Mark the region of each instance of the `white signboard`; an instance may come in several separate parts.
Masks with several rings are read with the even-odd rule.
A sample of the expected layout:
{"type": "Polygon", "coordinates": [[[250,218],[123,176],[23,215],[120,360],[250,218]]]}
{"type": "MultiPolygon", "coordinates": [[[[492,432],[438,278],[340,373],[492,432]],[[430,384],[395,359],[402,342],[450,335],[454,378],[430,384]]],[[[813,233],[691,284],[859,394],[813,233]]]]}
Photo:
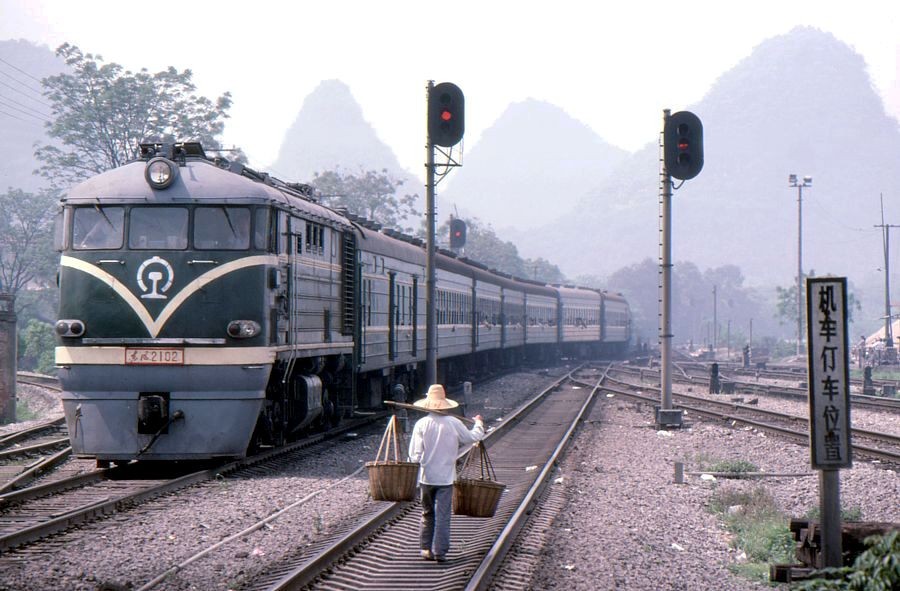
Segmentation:
{"type": "Polygon", "coordinates": [[[851,448],[849,386],[849,346],[847,326],[847,301],[846,278],[807,278],[808,357],[811,465],[815,469],[837,469],[851,466],[851,448]]]}

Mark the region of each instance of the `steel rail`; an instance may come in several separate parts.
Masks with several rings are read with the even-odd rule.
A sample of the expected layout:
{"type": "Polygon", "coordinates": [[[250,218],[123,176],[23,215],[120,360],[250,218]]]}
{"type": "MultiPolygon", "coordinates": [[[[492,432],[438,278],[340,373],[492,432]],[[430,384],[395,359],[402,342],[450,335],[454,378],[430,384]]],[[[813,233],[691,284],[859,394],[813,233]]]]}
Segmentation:
{"type": "Polygon", "coordinates": [[[50,469],[64,462],[72,455],[72,446],[68,446],[58,452],[49,456],[43,458],[0,486],[0,507],[4,506],[4,501],[2,493],[21,487],[23,484],[31,481],[50,469]]]}
{"type": "Polygon", "coordinates": [[[18,456],[36,453],[43,453],[56,448],[67,445],[70,442],[68,437],[54,439],[42,443],[38,443],[28,446],[15,448],[0,451],[0,461],[8,460],[18,456]]]}
{"type": "MultiPolygon", "coordinates": [[[[732,414],[715,411],[694,406],[681,404],[679,407],[703,416],[737,422],[763,430],[780,434],[798,440],[802,440],[805,445],[809,444],[809,431],[798,431],[732,414]]],[[[867,455],[892,462],[900,463],[900,453],[893,452],[853,443],[852,448],[867,455]]],[[[604,386],[603,389],[651,403],[657,403],[658,399],[624,390],[604,386]]],[[[689,398],[715,404],[724,405],[729,404],[682,394],[675,394],[676,397],[689,398]]],[[[773,412],[737,404],[737,408],[745,409],[750,412],[760,412],[772,414],[778,414],[773,412]]],[[[897,437],[887,434],[875,434],[889,442],[893,443],[897,437]]],[[[808,424],[808,419],[803,419],[789,415],[779,415],[782,419],[805,420],[808,424]]],[[[860,435],[865,435],[873,432],[861,431],[860,435]]],[[[619,381],[611,378],[610,381],[619,381]]]]}
{"type": "MultiPolygon", "coordinates": [[[[276,581],[263,587],[257,585],[252,588],[264,588],[270,591],[300,590],[313,583],[323,570],[338,561],[366,540],[372,537],[374,533],[385,525],[407,514],[415,508],[415,502],[391,502],[382,510],[358,523],[350,530],[314,553],[312,557],[302,556],[298,565],[280,574],[276,581]]],[[[498,427],[487,433],[483,439],[484,442],[492,441],[523,419],[533,407],[540,403],[541,399],[550,392],[556,389],[567,380],[573,379],[572,375],[584,366],[579,365],[544,389],[538,394],[514,409],[498,427]]],[[[458,456],[459,460],[469,452],[465,451],[458,456]]]]}
{"type": "MultiPolygon", "coordinates": [[[[0,552],[43,538],[72,526],[88,522],[103,515],[122,511],[137,503],[141,503],[161,495],[205,481],[215,479],[218,475],[231,473],[245,467],[251,467],[275,457],[316,444],[379,419],[385,413],[376,413],[369,417],[355,421],[340,428],[279,448],[212,468],[196,471],[166,482],[153,484],[117,497],[82,506],[13,532],[0,536],[0,552]]],[[[41,487],[40,493],[47,494],[68,488],[76,488],[107,479],[114,474],[120,474],[130,466],[123,467],[77,476],[64,482],[49,483],[46,487],[41,487]]],[[[0,496],[0,507],[12,504],[12,499],[39,498],[32,489],[26,489],[20,493],[0,496]]]]}
{"type": "Polygon", "coordinates": [[[24,429],[13,432],[0,437],[0,447],[7,446],[11,444],[33,436],[36,434],[46,430],[57,429],[64,425],[65,420],[63,416],[59,418],[43,423],[24,429]]]}
{"type": "Polygon", "coordinates": [[[488,588],[493,576],[502,563],[518,534],[531,513],[530,508],[546,487],[551,475],[551,470],[554,469],[559,458],[568,447],[575,432],[587,410],[595,400],[595,396],[607,374],[609,366],[594,386],[567,430],[551,454],[540,473],[521,501],[518,507],[472,576],[466,587],[466,591],[481,591],[488,588]]]}

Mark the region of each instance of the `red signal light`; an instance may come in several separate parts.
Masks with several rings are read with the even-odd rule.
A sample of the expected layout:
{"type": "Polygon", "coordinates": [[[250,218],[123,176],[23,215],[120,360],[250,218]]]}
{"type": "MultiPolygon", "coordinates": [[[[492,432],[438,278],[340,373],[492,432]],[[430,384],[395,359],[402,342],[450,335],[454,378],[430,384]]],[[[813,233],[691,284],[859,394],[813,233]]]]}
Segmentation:
{"type": "Polygon", "coordinates": [[[690,146],[690,144],[685,140],[680,140],[677,145],[679,150],[687,150],[690,146]]]}
{"type": "Polygon", "coordinates": [[[441,112],[440,116],[443,121],[449,121],[453,118],[452,112],[446,109],[445,109],[441,112]]]}

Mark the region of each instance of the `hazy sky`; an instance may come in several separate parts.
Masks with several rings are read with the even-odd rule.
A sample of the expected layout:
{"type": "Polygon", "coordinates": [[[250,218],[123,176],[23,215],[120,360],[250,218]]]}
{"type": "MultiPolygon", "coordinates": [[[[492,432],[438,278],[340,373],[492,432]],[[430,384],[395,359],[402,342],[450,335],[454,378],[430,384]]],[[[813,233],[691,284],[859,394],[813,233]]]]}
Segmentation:
{"type": "Polygon", "coordinates": [[[424,159],[424,93],[427,80],[456,82],[466,94],[466,144],[471,148],[510,103],[531,97],[558,105],[613,144],[632,151],[655,139],[664,108],[683,109],[700,100],[718,77],[751,53],[756,44],[800,25],[810,25],[834,34],[864,56],[877,89],[900,111],[897,58],[900,41],[900,2],[882,0],[832,1],[756,0],[752,2],[631,0],[626,2],[455,0],[434,3],[422,0],[216,1],[0,0],[0,39],[26,39],[55,48],[65,41],[132,70],[191,69],[199,92],[212,99],[229,90],[235,100],[223,139],[244,148],[254,167],[265,169],[275,160],[285,130],[292,124],[305,97],[324,79],[339,79],[347,84],[380,138],[394,150],[404,167],[421,176],[424,159]]]}

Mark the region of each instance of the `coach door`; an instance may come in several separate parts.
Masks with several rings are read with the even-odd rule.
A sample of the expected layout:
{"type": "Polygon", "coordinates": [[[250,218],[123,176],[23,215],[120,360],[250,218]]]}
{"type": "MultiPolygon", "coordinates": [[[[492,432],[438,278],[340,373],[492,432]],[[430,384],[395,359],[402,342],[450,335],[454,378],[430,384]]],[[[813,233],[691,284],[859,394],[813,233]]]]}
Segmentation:
{"type": "Polygon", "coordinates": [[[396,272],[388,272],[389,279],[388,294],[388,358],[393,361],[397,355],[397,319],[398,309],[396,276],[396,272]]]}

